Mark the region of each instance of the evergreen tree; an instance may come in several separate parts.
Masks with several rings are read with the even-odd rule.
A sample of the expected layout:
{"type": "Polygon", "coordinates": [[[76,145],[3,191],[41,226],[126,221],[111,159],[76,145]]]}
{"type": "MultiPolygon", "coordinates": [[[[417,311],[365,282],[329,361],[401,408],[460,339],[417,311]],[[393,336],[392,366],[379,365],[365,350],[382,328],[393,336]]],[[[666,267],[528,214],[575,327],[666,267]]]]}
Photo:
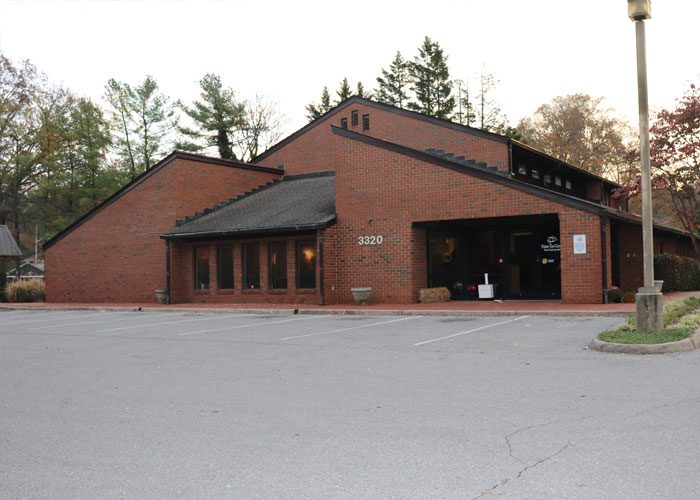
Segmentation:
{"type": "Polygon", "coordinates": [[[342,102],[349,98],[352,94],[352,93],[347,77],[344,77],[340,84],[339,88],[336,92],[338,98],[336,104],[342,102]]]}
{"type": "Polygon", "coordinates": [[[378,101],[401,108],[405,107],[408,101],[409,97],[410,76],[409,71],[409,63],[402,57],[401,53],[397,51],[396,55],[391,64],[388,71],[382,68],[382,76],[377,77],[378,87],[376,91],[376,97],[378,101]]]}
{"type": "Polygon", "coordinates": [[[145,80],[133,88],[133,98],[131,102],[132,110],[136,126],[134,130],[136,134],[138,154],[141,172],[150,169],[159,157],[163,155],[162,147],[167,135],[175,126],[174,120],[175,116],[173,107],[168,97],[161,93],[155,80],[148,75],[145,80]]]}
{"type": "Polygon", "coordinates": [[[245,126],[245,105],[236,100],[234,91],[230,88],[224,88],[219,75],[208,73],[200,81],[200,94],[201,100],[195,101],[191,107],[180,105],[187,116],[194,121],[196,128],[178,127],[179,132],[190,140],[178,143],[177,148],[185,150],[199,152],[213,146],[217,148],[219,156],[226,159],[237,159],[234,150],[234,135],[245,126]]]}
{"type": "Polygon", "coordinates": [[[457,111],[454,116],[453,119],[462,125],[473,126],[476,119],[476,112],[472,95],[469,88],[469,83],[461,80],[455,80],[454,82],[457,86],[457,111]]]}
{"type": "Polygon", "coordinates": [[[366,98],[371,99],[371,93],[366,92],[364,88],[364,86],[362,82],[358,81],[356,89],[356,93],[355,95],[362,98],[366,98]]]}
{"type": "Polygon", "coordinates": [[[508,121],[497,102],[492,97],[492,93],[498,85],[499,81],[490,73],[485,72],[480,75],[478,83],[478,93],[476,97],[476,125],[483,130],[499,133],[504,133],[507,129],[508,125],[508,121]]]}
{"type": "Polygon", "coordinates": [[[419,53],[409,65],[409,71],[412,81],[412,89],[415,94],[415,100],[408,103],[409,108],[427,115],[442,119],[447,119],[451,116],[455,106],[455,99],[452,95],[452,85],[447,64],[447,57],[437,42],[433,42],[427,35],[419,49],[419,53]]]}
{"type": "Polygon", "coordinates": [[[126,167],[132,179],[137,176],[136,158],[133,141],[133,119],[131,107],[131,103],[133,99],[133,92],[130,86],[126,83],[120,82],[114,79],[109,79],[105,88],[105,100],[110,106],[111,128],[113,132],[114,144],[118,156],[126,167]]]}
{"type": "Polygon", "coordinates": [[[312,121],[318,118],[324,114],[332,108],[330,100],[330,95],[327,86],[324,86],[321,98],[321,102],[319,104],[311,103],[306,106],[307,114],[307,118],[312,121]]]}

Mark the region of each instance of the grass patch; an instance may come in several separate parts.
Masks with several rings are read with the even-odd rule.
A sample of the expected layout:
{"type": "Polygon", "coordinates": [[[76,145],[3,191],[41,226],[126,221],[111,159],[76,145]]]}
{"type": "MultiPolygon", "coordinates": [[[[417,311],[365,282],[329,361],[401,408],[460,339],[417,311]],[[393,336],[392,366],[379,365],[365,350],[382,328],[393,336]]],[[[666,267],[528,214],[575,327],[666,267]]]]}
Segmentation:
{"type": "Polygon", "coordinates": [[[625,344],[657,344],[681,340],[691,336],[700,325],[700,297],[689,297],[665,306],[663,315],[664,325],[664,330],[656,332],[641,332],[637,330],[634,317],[629,318],[626,323],[612,330],[601,333],[597,338],[602,341],[625,344]]]}

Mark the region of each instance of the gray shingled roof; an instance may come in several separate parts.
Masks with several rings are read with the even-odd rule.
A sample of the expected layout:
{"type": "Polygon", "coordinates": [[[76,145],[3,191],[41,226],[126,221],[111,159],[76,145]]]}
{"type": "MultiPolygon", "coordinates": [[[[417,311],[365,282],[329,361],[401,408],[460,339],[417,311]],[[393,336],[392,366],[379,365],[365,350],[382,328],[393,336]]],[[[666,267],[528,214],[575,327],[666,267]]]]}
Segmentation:
{"type": "Polygon", "coordinates": [[[14,257],[21,256],[21,251],[18,246],[11,234],[10,230],[4,225],[0,225],[0,257],[14,257]]]}
{"type": "Polygon", "coordinates": [[[249,233],[310,230],[325,226],[335,218],[335,177],[331,171],[322,173],[288,176],[252,192],[236,198],[179,223],[176,228],[163,234],[164,239],[213,237],[249,233]]]}

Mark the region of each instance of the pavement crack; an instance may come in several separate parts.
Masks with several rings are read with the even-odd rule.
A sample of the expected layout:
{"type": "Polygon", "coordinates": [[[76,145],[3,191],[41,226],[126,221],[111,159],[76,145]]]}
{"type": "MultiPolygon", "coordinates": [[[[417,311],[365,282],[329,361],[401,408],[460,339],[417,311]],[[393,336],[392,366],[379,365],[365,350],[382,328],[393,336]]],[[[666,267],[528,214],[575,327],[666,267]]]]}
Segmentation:
{"type": "Polygon", "coordinates": [[[700,402],[700,395],[696,395],[691,397],[654,406],[637,412],[625,418],[624,421],[630,420],[637,417],[665,408],[669,408],[681,405],[690,402],[700,402]]]}
{"type": "Polygon", "coordinates": [[[559,422],[559,420],[553,420],[544,423],[536,424],[524,427],[519,428],[504,437],[509,454],[509,456],[518,462],[522,464],[527,464],[522,460],[514,455],[512,445],[511,438],[520,433],[529,430],[543,427],[559,422]]]}

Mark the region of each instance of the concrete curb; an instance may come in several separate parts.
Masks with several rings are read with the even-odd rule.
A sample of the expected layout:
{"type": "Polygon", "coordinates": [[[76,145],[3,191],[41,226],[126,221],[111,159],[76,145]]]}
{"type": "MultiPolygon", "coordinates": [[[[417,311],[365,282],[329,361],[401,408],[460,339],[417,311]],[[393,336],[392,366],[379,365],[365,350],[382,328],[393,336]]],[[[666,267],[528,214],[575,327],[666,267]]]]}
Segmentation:
{"type": "Polygon", "coordinates": [[[640,354],[661,354],[685,351],[689,351],[700,348],[700,329],[697,329],[693,335],[687,338],[672,342],[657,344],[627,344],[613,343],[602,341],[596,338],[591,342],[590,347],[593,349],[604,352],[613,353],[640,354]]]}
{"type": "Polygon", "coordinates": [[[135,312],[140,311],[155,312],[229,314],[266,314],[289,315],[299,314],[306,315],[342,315],[375,316],[475,316],[491,317],[498,316],[534,316],[627,317],[631,315],[629,311],[564,310],[540,310],[536,311],[518,310],[428,310],[413,309],[409,310],[385,309],[317,309],[307,308],[303,309],[287,308],[209,308],[187,307],[171,307],[165,308],[154,306],[96,306],[56,307],[46,306],[42,307],[24,306],[17,307],[3,306],[0,310],[17,311],[94,311],[135,312]]]}

